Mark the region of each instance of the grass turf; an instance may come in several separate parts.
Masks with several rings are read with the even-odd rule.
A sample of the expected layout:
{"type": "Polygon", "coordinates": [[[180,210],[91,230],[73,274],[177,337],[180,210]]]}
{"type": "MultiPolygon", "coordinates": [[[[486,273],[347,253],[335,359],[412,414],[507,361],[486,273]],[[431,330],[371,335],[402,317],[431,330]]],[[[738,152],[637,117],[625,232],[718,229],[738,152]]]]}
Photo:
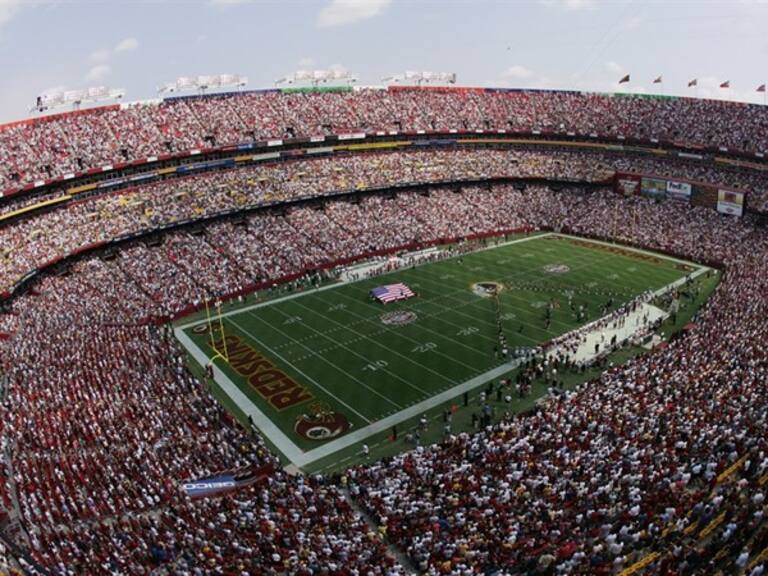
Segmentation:
{"type": "MultiPolygon", "coordinates": [[[[318,402],[348,418],[352,432],[483,373],[503,363],[494,353],[497,340],[493,300],[476,295],[470,287],[477,282],[494,281],[506,284],[501,296],[503,326],[511,347],[535,346],[580,326],[566,303],[569,292],[575,304],[587,306],[590,321],[602,315],[602,307],[612,298],[614,309],[643,291],[658,289],[687,274],[691,270],[672,261],[626,251],[616,251],[596,243],[551,236],[523,241],[320,291],[311,290],[296,297],[234,311],[224,318],[225,333],[259,352],[304,389],[312,398],[280,410],[270,405],[242,375],[222,362],[217,363],[232,381],[302,450],[312,450],[323,443],[300,436],[294,429],[297,419],[318,402]],[[385,306],[370,300],[367,293],[377,285],[402,281],[419,293],[415,299],[385,306]],[[382,314],[398,310],[415,312],[417,320],[401,327],[382,324],[382,314]],[[559,303],[548,329],[545,324],[545,310],[551,300],[559,303]],[[559,274],[545,272],[545,266],[564,264],[569,270],[559,274]]],[[[190,326],[185,331],[205,353],[213,354],[206,334],[195,334],[190,326]]],[[[243,417],[242,411],[227,403],[237,416],[243,417]]],[[[333,466],[334,459],[329,457],[322,467],[333,466]]]]}

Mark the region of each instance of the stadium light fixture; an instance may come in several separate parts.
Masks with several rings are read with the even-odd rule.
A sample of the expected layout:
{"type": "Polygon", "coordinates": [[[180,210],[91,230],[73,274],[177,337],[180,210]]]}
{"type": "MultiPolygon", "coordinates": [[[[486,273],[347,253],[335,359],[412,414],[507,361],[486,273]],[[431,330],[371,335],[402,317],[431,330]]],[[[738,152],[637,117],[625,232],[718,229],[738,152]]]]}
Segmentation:
{"type": "Polygon", "coordinates": [[[357,82],[357,77],[353,74],[344,70],[336,69],[330,69],[326,70],[299,70],[286,76],[280,78],[275,81],[275,85],[289,84],[287,85],[300,84],[308,84],[316,87],[322,84],[334,83],[335,84],[352,84],[357,82]]]}
{"type": "Polygon", "coordinates": [[[220,74],[216,75],[204,75],[193,77],[181,76],[172,82],[166,83],[158,88],[158,94],[197,91],[204,93],[209,90],[229,88],[244,88],[248,83],[248,78],[242,75],[230,74],[220,74]]]}
{"type": "Polygon", "coordinates": [[[390,84],[398,84],[415,85],[420,86],[426,84],[455,84],[457,78],[456,73],[450,72],[411,71],[407,71],[401,74],[394,74],[382,79],[383,82],[390,84]]]}
{"type": "Polygon", "coordinates": [[[125,90],[99,86],[76,90],[58,90],[44,93],[37,96],[35,104],[30,110],[30,112],[42,112],[53,109],[71,106],[75,110],[79,109],[83,104],[90,104],[104,101],[119,100],[125,96],[125,90]]]}

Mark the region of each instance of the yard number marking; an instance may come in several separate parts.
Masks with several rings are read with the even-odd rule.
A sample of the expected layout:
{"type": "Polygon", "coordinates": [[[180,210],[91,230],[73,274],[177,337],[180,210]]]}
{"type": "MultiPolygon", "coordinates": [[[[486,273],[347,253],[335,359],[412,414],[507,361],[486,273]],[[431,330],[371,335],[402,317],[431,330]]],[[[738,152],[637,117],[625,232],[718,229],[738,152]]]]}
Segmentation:
{"type": "Polygon", "coordinates": [[[418,353],[424,353],[432,351],[436,349],[438,345],[433,342],[427,342],[427,343],[419,345],[413,348],[411,352],[418,353]]]}
{"type": "Polygon", "coordinates": [[[384,360],[378,360],[365,365],[363,368],[364,372],[366,370],[371,372],[375,372],[387,368],[388,362],[384,360]]]}
{"type": "Polygon", "coordinates": [[[467,327],[458,331],[457,334],[459,336],[467,336],[475,334],[479,332],[479,329],[476,327],[467,327]]]}

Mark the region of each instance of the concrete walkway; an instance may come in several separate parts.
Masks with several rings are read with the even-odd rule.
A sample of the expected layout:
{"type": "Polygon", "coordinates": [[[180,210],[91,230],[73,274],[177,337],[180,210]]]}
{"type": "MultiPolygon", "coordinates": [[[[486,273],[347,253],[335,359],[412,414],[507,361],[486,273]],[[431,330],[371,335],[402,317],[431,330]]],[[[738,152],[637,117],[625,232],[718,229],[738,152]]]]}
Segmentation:
{"type": "Polygon", "coordinates": [[[617,344],[639,336],[647,332],[648,327],[653,325],[656,321],[665,319],[670,314],[651,304],[644,303],[639,305],[635,311],[619,316],[609,321],[606,326],[601,320],[596,321],[592,330],[582,328],[570,333],[563,344],[557,345],[546,351],[549,357],[557,356],[558,354],[569,355],[574,362],[587,364],[599,356],[610,350],[612,340],[615,336],[617,344]],[[573,348],[574,342],[578,346],[574,352],[573,348]]]}

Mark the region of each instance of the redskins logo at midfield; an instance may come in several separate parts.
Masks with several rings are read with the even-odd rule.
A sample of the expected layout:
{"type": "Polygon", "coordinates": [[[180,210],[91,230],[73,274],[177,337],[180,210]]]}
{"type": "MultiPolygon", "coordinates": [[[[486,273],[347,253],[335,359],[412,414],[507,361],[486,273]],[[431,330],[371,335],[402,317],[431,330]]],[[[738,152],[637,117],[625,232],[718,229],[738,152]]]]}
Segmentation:
{"type": "Polygon", "coordinates": [[[481,281],[483,282],[478,282],[472,285],[472,291],[477,295],[482,297],[489,298],[496,296],[502,292],[504,286],[500,283],[491,281],[481,281]]]}
{"type": "Polygon", "coordinates": [[[380,318],[381,322],[387,325],[391,325],[396,326],[409,324],[413,322],[417,319],[417,315],[415,312],[408,310],[397,310],[399,311],[394,311],[383,314],[380,318]]]}
{"type": "Polygon", "coordinates": [[[544,271],[551,274],[561,274],[566,273],[570,271],[570,266],[563,264],[550,264],[545,266],[544,267],[544,271]]]}
{"type": "Polygon", "coordinates": [[[348,431],[351,427],[350,423],[344,415],[334,411],[327,405],[320,402],[316,402],[309,406],[310,410],[308,414],[304,414],[298,417],[294,426],[295,432],[302,437],[309,440],[322,441],[331,439],[339,436],[348,431]]]}

